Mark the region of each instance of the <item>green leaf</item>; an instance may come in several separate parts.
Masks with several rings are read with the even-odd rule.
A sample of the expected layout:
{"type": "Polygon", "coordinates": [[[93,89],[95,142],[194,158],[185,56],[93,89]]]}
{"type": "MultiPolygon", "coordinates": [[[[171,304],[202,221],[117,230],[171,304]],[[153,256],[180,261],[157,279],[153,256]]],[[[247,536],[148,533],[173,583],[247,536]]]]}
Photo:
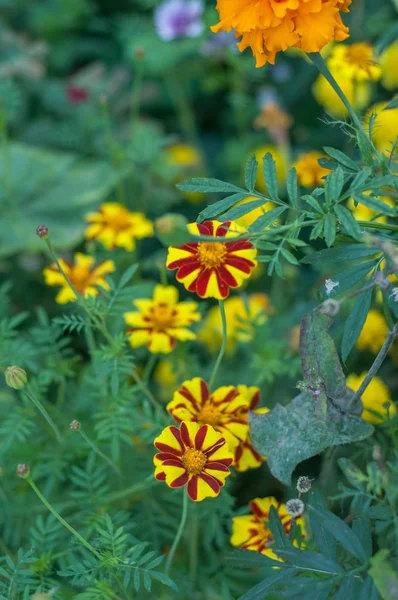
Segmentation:
{"type": "Polygon", "coordinates": [[[350,483],[352,485],[359,490],[363,490],[364,485],[367,481],[367,477],[357,466],[353,464],[351,460],[342,457],[338,459],[338,464],[347,479],[350,483]]]}
{"type": "Polygon", "coordinates": [[[234,220],[242,216],[247,214],[256,209],[264,205],[264,199],[260,199],[258,200],[253,200],[232,208],[223,214],[223,220],[234,220]]]}
{"type": "Polygon", "coordinates": [[[295,572],[295,569],[281,569],[278,571],[270,570],[267,574],[266,578],[261,582],[242,595],[238,600],[263,600],[268,594],[282,585],[284,586],[288,584],[294,576],[295,572]]]}
{"type": "Polygon", "coordinates": [[[344,184],[344,173],[341,167],[336,167],[338,168],[325,178],[324,191],[325,189],[325,197],[328,205],[335,203],[339,200],[344,184]]]}
{"type": "Polygon", "coordinates": [[[281,247],[281,253],[283,256],[290,264],[297,265],[299,264],[298,260],[295,257],[290,251],[283,247],[281,247]]]}
{"type": "Polygon", "coordinates": [[[380,596],[374,583],[371,577],[368,575],[363,584],[358,597],[358,600],[380,600],[380,596]]]}
{"type": "Polygon", "coordinates": [[[176,187],[182,191],[187,192],[211,193],[220,192],[242,192],[242,188],[240,188],[234,185],[217,179],[211,178],[200,178],[198,177],[187,180],[176,185],[176,187]]]}
{"type": "Polygon", "coordinates": [[[388,560],[389,550],[383,549],[370,559],[371,567],[369,570],[369,574],[373,579],[375,585],[383,600],[398,600],[398,575],[396,571],[388,560]]]}
{"type": "Polygon", "coordinates": [[[364,195],[365,194],[354,193],[353,197],[355,201],[368,207],[384,215],[392,216],[392,217],[396,216],[396,210],[388,205],[372,196],[364,195]]]}
{"type": "Polygon", "coordinates": [[[359,167],[356,162],[352,160],[352,159],[342,152],[338,150],[328,146],[324,146],[323,148],[325,152],[339,163],[343,165],[349,169],[355,171],[359,171],[359,167]]]}
{"type": "MultiPolygon", "coordinates": [[[[314,512],[309,515],[311,530],[318,548],[325,556],[327,556],[332,559],[336,559],[336,542],[334,538],[325,527],[323,520],[314,512]]],[[[313,506],[318,506],[327,511],[327,506],[325,500],[318,489],[311,489],[309,496],[309,500],[313,506]]]]}
{"type": "Polygon", "coordinates": [[[118,288],[121,289],[125,287],[131,280],[134,276],[137,271],[138,267],[138,264],[134,264],[127,268],[126,270],[121,277],[119,283],[118,288]]]}
{"type": "Polygon", "coordinates": [[[292,168],[288,171],[287,180],[287,190],[288,196],[292,206],[297,207],[298,203],[298,183],[296,169],[292,168]]]}
{"type": "MultiPolygon", "coordinates": [[[[354,287],[358,283],[366,277],[374,268],[376,264],[376,261],[369,261],[359,265],[340,273],[333,275],[334,280],[338,282],[339,284],[338,288],[336,288],[336,296],[340,295],[354,287]]],[[[321,294],[323,299],[327,297],[325,288],[321,294]]]]}
{"type": "Polygon", "coordinates": [[[355,190],[362,187],[372,174],[372,169],[368,167],[365,168],[360,170],[353,180],[350,187],[350,190],[354,191],[355,190]]]}
{"type": "Polygon", "coordinates": [[[311,195],[306,195],[301,198],[306,202],[318,213],[322,215],[324,214],[323,210],[319,202],[311,195]]]}
{"type": "Polygon", "coordinates": [[[278,513],[275,507],[271,506],[268,525],[271,532],[275,541],[277,547],[286,549],[292,547],[292,544],[287,536],[278,513]]]}
{"type": "Polygon", "coordinates": [[[262,215],[255,220],[248,230],[252,231],[262,231],[282,215],[286,211],[288,207],[279,207],[272,209],[262,215]]]}
{"type": "Polygon", "coordinates": [[[296,549],[298,548],[280,549],[279,548],[274,550],[277,555],[283,558],[292,566],[297,568],[304,569],[314,572],[332,575],[343,573],[342,567],[335,561],[320,553],[296,549]]]}
{"type": "Polygon", "coordinates": [[[367,246],[366,244],[349,244],[348,246],[336,247],[332,249],[326,249],[314,252],[303,258],[300,262],[306,264],[313,264],[317,265],[322,264],[337,264],[351,260],[355,260],[370,257],[380,253],[380,250],[376,248],[367,246]]]}
{"type": "Polygon", "coordinates": [[[270,151],[263,158],[263,162],[264,176],[267,188],[269,194],[271,199],[275,201],[279,201],[278,193],[277,174],[276,169],[275,162],[270,151]]]}
{"type": "Polygon", "coordinates": [[[370,308],[373,291],[373,289],[370,289],[358,295],[351,312],[346,321],[343,333],[341,353],[342,360],[344,363],[356,342],[361,332],[367,317],[370,308]]]}
{"type": "Polygon", "coordinates": [[[397,97],[392,100],[385,106],[383,110],[389,110],[393,109],[398,108],[398,97],[397,97]]]}
{"type": "Polygon", "coordinates": [[[335,204],[333,208],[339,220],[346,230],[348,234],[352,237],[357,240],[361,239],[362,232],[360,227],[351,212],[346,207],[339,204],[335,204]]]}
{"type": "MultiPolygon", "coordinates": [[[[202,222],[208,219],[212,219],[216,218],[223,213],[229,209],[234,206],[239,202],[245,199],[248,195],[246,191],[241,191],[212,204],[208,206],[199,213],[197,220],[197,222],[202,222]]],[[[263,199],[263,204],[265,201],[263,199]]]]}
{"type": "Polygon", "coordinates": [[[240,568],[263,568],[267,567],[280,566],[280,562],[269,557],[263,554],[247,550],[237,550],[232,554],[226,557],[226,562],[234,566],[238,566],[240,568]]]}
{"type": "Polygon", "coordinates": [[[257,175],[258,163],[254,154],[249,158],[249,159],[246,165],[245,172],[245,186],[249,191],[253,191],[255,186],[256,180],[257,175]]]}
{"type": "Polygon", "coordinates": [[[352,530],[357,536],[360,540],[365,551],[369,559],[372,555],[373,546],[372,543],[372,535],[371,522],[369,517],[361,515],[362,516],[355,517],[352,524],[352,530]]]}
{"type": "Polygon", "coordinates": [[[333,595],[333,600],[346,600],[351,599],[353,600],[358,598],[358,593],[360,589],[361,584],[361,580],[356,578],[352,575],[347,575],[343,580],[338,590],[334,596],[333,595]]]}
{"type": "Polygon", "coordinates": [[[324,223],[324,231],[325,241],[328,247],[332,246],[334,242],[336,234],[336,229],[337,225],[335,216],[331,213],[328,213],[325,218],[324,223]]]}

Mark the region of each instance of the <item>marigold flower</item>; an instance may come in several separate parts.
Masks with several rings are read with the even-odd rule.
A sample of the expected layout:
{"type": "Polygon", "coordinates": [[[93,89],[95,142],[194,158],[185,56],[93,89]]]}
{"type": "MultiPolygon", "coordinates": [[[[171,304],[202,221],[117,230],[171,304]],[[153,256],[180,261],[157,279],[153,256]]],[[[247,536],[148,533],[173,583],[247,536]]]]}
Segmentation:
{"type": "Polygon", "coordinates": [[[229,293],[229,288],[238,288],[248,278],[257,264],[256,257],[257,251],[248,240],[231,241],[235,237],[248,233],[246,229],[231,221],[227,221],[223,223],[216,221],[207,221],[201,224],[193,223],[188,225],[189,232],[194,235],[209,236],[214,238],[215,242],[190,242],[180,247],[169,246],[166,265],[169,270],[177,270],[177,279],[189,292],[195,292],[202,298],[210,298],[225,299],[229,293]]]}
{"type": "MultiPolygon", "coordinates": [[[[234,459],[234,466],[237,471],[242,472],[252,468],[258,468],[266,459],[254,449],[251,443],[249,431],[247,437],[235,450],[234,459]]],[[[270,411],[265,406],[256,410],[255,409],[260,400],[260,391],[258,387],[253,386],[237,385],[238,392],[244,396],[249,403],[249,410],[256,412],[258,414],[264,414],[270,411]]],[[[248,412],[246,411],[242,416],[248,420],[248,412]]]]}
{"type": "Polygon", "coordinates": [[[252,154],[254,154],[259,166],[256,179],[256,188],[261,192],[267,193],[267,188],[264,176],[264,171],[262,167],[264,157],[267,153],[271,154],[275,162],[278,185],[282,186],[286,180],[288,168],[286,162],[286,160],[282,153],[276,146],[270,145],[263,145],[253,149],[252,154]]]}
{"type": "Polygon", "coordinates": [[[317,151],[310,151],[299,155],[294,165],[296,169],[299,184],[305,187],[312,188],[324,185],[324,177],[330,174],[330,170],[321,166],[319,163],[319,159],[323,158],[327,158],[327,156],[317,151]]]}
{"type": "Polygon", "coordinates": [[[147,345],[149,351],[153,353],[169,353],[174,349],[177,340],[182,341],[192,340],[196,338],[196,334],[187,328],[196,321],[200,321],[201,315],[196,311],[198,303],[190,302],[178,302],[178,290],[172,286],[156,285],[154,292],[153,299],[137,299],[132,303],[138,310],[134,312],[124,313],[124,319],[127,325],[132,326],[128,331],[130,344],[135,348],[140,346],[147,345]]]}
{"type": "Polygon", "coordinates": [[[334,40],[341,41],[348,37],[348,28],[342,23],[340,11],[347,12],[351,0],[326,0],[322,2],[315,0],[295,0],[259,2],[255,0],[217,0],[217,8],[221,21],[210,29],[215,33],[222,30],[229,31],[233,28],[236,32],[236,36],[242,38],[238,45],[240,51],[250,47],[256,60],[256,67],[262,67],[266,62],[274,63],[277,52],[286,50],[291,47],[297,47],[307,53],[318,52],[328,43],[334,40]]]}
{"type": "MultiPolygon", "coordinates": [[[[372,132],[372,139],[376,147],[380,152],[384,152],[388,156],[390,156],[392,151],[393,146],[396,142],[398,129],[398,108],[385,109],[390,102],[381,102],[372,106],[368,111],[364,119],[367,126],[372,115],[375,115],[375,119],[373,123],[372,132]]],[[[394,155],[398,154],[397,148],[395,148],[394,155]]]]}
{"type": "Polygon", "coordinates": [[[187,486],[187,492],[192,501],[201,501],[208,497],[214,497],[218,496],[230,472],[228,467],[232,464],[233,457],[227,446],[225,439],[211,425],[201,425],[191,422],[182,422],[179,428],[172,426],[165,428],[161,434],[155,439],[154,444],[159,453],[154,456],[155,472],[155,479],[165,481],[170,488],[176,488],[187,486]]]}
{"type": "Polygon", "coordinates": [[[333,48],[327,62],[329,69],[335,74],[339,74],[346,79],[358,82],[369,81],[367,80],[376,81],[381,77],[381,68],[376,62],[371,44],[365,42],[361,42],[350,45],[336,44],[333,48]]]}
{"type": "MultiPolygon", "coordinates": [[[[238,342],[250,342],[254,336],[255,329],[266,322],[268,315],[272,313],[269,298],[266,294],[260,293],[256,293],[250,295],[245,298],[238,296],[231,297],[226,300],[224,305],[227,324],[227,352],[231,352],[235,349],[238,342]]],[[[219,308],[215,306],[208,311],[205,319],[198,335],[199,340],[212,352],[218,351],[222,340],[222,322],[219,308]]]]}
{"type": "Polygon", "coordinates": [[[377,354],[381,348],[388,334],[388,326],[383,316],[375,310],[369,310],[365,323],[359,336],[356,342],[356,347],[360,350],[368,350],[374,354],[377,354]]]}
{"type": "Polygon", "coordinates": [[[398,61],[398,40],[396,40],[384,51],[379,60],[381,69],[381,82],[384,88],[392,91],[398,87],[398,71],[397,67],[398,61]]]}
{"type": "Polygon", "coordinates": [[[302,517],[295,519],[287,512],[285,505],[279,502],[274,497],[256,498],[249,503],[252,515],[233,517],[233,531],[231,539],[231,544],[245,549],[259,552],[275,560],[284,561],[272,551],[272,546],[274,542],[272,534],[268,526],[269,516],[271,507],[274,506],[278,513],[285,531],[288,535],[293,521],[300,527],[302,536],[306,538],[305,523],[302,517]]]}
{"type": "Polygon", "coordinates": [[[136,246],[136,239],[140,239],[153,236],[154,232],[152,222],[147,219],[143,213],[135,212],[129,212],[126,207],[118,203],[103,203],[99,208],[99,212],[94,212],[87,214],[85,218],[89,225],[86,230],[86,238],[99,240],[107,249],[112,249],[116,247],[120,247],[132,252],[136,246]]]}
{"type": "Polygon", "coordinates": [[[235,449],[239,444],[247,439],[249,430],[248,419],[248,412],[250,405],[248,399],[233,386],[222,386],[211,394],[205,381],[198,377],[191,380],[185,381],[174,394],[173,399],[165,408],[176,422],[187,421],[210,425],[224,436],[231,451],[235,449]]]}
{"type": "MultiPolygon", "coordinates": [[[[389,389],[379,377],[374,377],[362,395],[363,411],[361,416],[366,421],[372,424],[380,424],[395,416],[398,411],[395,403],[391,401],[389,389]]],[[[360,375],[350,374],[346,379],[347,386],[357,391],[368,373],[365,372],[360,375]]]]}
{"type": "MultiPolygon", "coordinates": [[[[75,253],[74,258],[74,265],[62,259],[59,260],[59,264],[77,292],[81,294],[85,297],[98,295],[99,291],[97,285],[108,291],[110,288],[104,277],[115,270],[115,264],[111,259],[95,265],[94,258],[80,253],[75,253]]],[[[45,268],[43,272],[46,284],[50,286],[61,286],[62,288],[56,296],[56,303],[63,304],[76,300],[76,297],[65,280],[57,265],[54,264],[49,267],[45,268]]]]}

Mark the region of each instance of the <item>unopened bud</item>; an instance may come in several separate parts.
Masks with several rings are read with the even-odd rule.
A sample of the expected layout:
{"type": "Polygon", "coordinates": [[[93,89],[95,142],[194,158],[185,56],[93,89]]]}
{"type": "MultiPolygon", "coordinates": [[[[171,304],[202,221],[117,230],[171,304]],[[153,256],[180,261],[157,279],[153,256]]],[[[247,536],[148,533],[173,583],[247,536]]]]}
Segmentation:
{"type": "Polygon", "coordinates": [[[183,215],[171,213],[167,213],[155,221],[155,234],[164,246],[180,246],[189,241],[190,237],[187,227],[188,220],[183,215]]]}
{"type": "Polygon", "coordinates": [[[311,480],[307,477],[309,476],[302,476],[298,478],[296,486],[297,491],[301,494],[306,493],[308,493],[311,489],[312,485],[311,480]]]}
{"type": "Polygon", "coordinates": [[[303,502],[299,499],[298,498],[296,499],[292,499],[286,502],[286,510],[291,517],[296,518],[302,515],[304,511],[305,506],[303,502]]]}
{"type": "Polygon", "coordinates": [[[338,314],[340,306],[340,304],[338,301],[331,299],[327,299],[321,304],[320,308],[320,312],[323,314],[334,317],[338,314]]]}
{"type": "Polygon", "coordinates": [[[80,430],[81,426],[80,422],[77,420],[73,420],[69,425],[69,426],[72,431],[76,431],[80,430]]]}
{"type": "Polygon", "coordinates": [[[44,225],[39,225],[36,229],[36,234],[42,239],[47,239],[48,237],[48,227],[44,225]]]}
{"type": "Polygon", "coordinates": [[[18,464],[16,469],[16,473],[19,477],[23,478],[27,478],[28,477],[30,473],[30,469],[28,465],[26,464],[18,464]]]}
{"type": "Polygon", "coordinates": [[[8,386],[14,389],[18,390],[23,388],[26,384],[28,379],[27,374],[23,369],[17,366],[10,366],[5,371],[5,379],[8,386]]]}

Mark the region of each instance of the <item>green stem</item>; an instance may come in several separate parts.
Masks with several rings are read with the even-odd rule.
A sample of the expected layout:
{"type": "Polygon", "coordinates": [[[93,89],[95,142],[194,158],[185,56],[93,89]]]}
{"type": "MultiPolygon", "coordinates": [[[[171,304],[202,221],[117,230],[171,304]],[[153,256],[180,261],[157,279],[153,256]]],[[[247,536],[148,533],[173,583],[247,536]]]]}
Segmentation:
{"type": "Polygon", "coordinates": [[[112,468],[119,475],[121,474],[117,466],[113,463],[111,459],[104,454],[98,447],[87,435],[80,427],[79,432],[83,438],[87,443],[93,450],[94,452],[109,464],[112,468]]]}
{"type": "Polygon", "coordinates": [[[165,574],[168,575],[170,571],[172,564],[175,552],[180,541],[185,525],[187,517],[189,497],[185,489],[183,489],[183,502],[181,519],[180,524],[178,529],[165,565],[165,574]]]}
{"type": "Polygon", "coordinates": [[[156,399],[146,384],[134,368],[131,372],[133,377],[135,380],[138,386],[156,410],[163,416],[165,417],[163,408],[156,399]]]}
{"type": "Polygon", "coordinates": [[[101,498],[101,503],[105,504],[113,502],[146,490],[153,485],[157,483],[157,481],[152,474],[143,481],[135,484],[126,489],[122,490],[101,498]]]}
{"type": "Polygon", "coordinates": [[[391,231],[398,232],[398,225],[379,223],[378,222],[366,221],[357,220],[358,225],[365,228],[374,229],[378,229],[387,230],[391,231]]]}
{"type": "Polygon", "coordinates": [[[33,481],[29,475],[26,480],[29,484],[38,497],[55,518],[73,535],[92,553],[99,559],[101,558],[100,554],[94,549],[92,545],[75,530],[70,524],[66,522],[52,506],[42,494],[33,481]]]}
{"type": "Polygon", "coordinates": [[[119,146],[115,141],[113,136],[109,114],[108,105],[106,98],[102,98],[101,103],[103,122],[108,148],[109,157],[117,176],[117,180],[116,189],[118,202],[125,205],[125,198],[124,185],[119,173],[120,161],[120,156],[121,150],[119,146]]]}
{"type": "Polygon", "coordinates": [[[44,407],[35,395],[30,391],[24,391],[27,398],[32,401],[32,402],[36,407],[42,415],[55,434],[56,438],[59,443],[63,443],[63,439],[57,427],[52,419],[44,407]]]}
{"type": "Polygon", "coordinates": [[[151,353],[150,357],[149,357],[144,369],[143,376],[143,382],[147,385],[149,381],[157,360],[157,354],[153,354],[151,353]]]}
{"type": "Polygon", "coordinates": [[[85,336],[85,337],[88,349],[91,356],[92,357],[93,357],[95,352],[96,352],[96,345],[94,336],[91,324],[88,320],[84,328],[85,336]]]}
{"type": "Polygon", "coordinates": [[[190,524],[190,560],[189,575],[191,590],[194,591],[196,583],[198,560],[199,528],[198,517],[195,505],[192,505],[193,510],[191,511],[190,524]]]}
{"type": "Polygon", "coordinates": [[[81,298],[79,294],[71,281],[66,274],[59,261],[54,251],[51,241],[49,237],[44,238],[50,253],[51,257],[54,261],[69,287],[76,297],[77,304],[81,304],[81,298]]]}
{"type": "Polygon", "coordinates": [[[170,69],[166,74],[165,78],[168,91],[171,100],[174,106],[174,109],[180,122],[180,126],[187,140],[199,147],[199,139],[194,112],[188,98],[184,83],[180,77],[179,70],[177,69],[170,69]]]}
{"type": "Polygon", "coordinates": [[[135,78],[132,91],[131,112],[132,138],[134,138],[135,128],[139,121],[140,114],[141,94],[144,76],[144,64],[143,60],[138,59],[136,62],[136,67],[135,78]]]}
{"type": "Polygon", "coordinates": [[[360,120],[332,74],[320,53],[308,53],[309,58],[329,83],[341,100],[347,109],[352,120],[359,133],[361,134],[365,143],[368,147],[371,153],[376,155],[378,158],[379,154],[369,137],[366,133],[360,120]]]}
{"type": "Polygon", "coordinates": [[[209,387],[210,391],[212,390],[217,374],[219,368],[225,353],[227,341],[227,323],[226,318],[224,301],[219,299],[219,305],[221,317],[222,325],[222,342],[221,346],[220,351],[215,364],[213,370],[209,383],[209,387]]]}

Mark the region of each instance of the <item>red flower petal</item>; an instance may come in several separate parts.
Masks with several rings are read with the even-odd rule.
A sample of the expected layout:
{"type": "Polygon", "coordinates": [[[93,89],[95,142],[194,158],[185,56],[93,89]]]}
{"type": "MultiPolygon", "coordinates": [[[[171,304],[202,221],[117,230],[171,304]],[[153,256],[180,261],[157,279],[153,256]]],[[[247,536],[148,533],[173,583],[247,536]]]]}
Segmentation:
{"type": "Polygon", "coordinates": [[[168,445],[160,442],[155,442],[155,446],[160,452],[172,454],[174,457],[178,457],[182,455],[183,454],[183,450],[179,451],[168,445]]]}
{"type": "Polygon", "coordinates": [[[203,472],[198,476],[204,480],[215,493],[219,493],[219,492],[221,486],[221,482],[219,482],[216,478],[211,475],[207,474],[203,472]]]}
{"type": "Polygon", "coordinates": [[[199,296],[203,298],[206,294],[207,289],[210,278],[211,275],[214,270],[215,269],[204,269],[199,275],[196,280],[196,291],[199,296]]]}
{"type": "Polygon", "coordinates": [[[255,267],[255,264],[251,261],[247,259],[238,257],[230,256],[228,255],[227,259],[225,262],[229,265],[245,273],[249,274],[251,273],[251,269],[255,267]]]}
{"type": "Polygon", "coordinates": [[[183,464],[181,460],[175,459],[167,459],[162,462],[162,466],[171,466],[181,468],[183,467],[183,464]]]}
{"type": "Polygon", "coordinates": [[[231,221],[225,221],[225,222],[218,226],[216,232],[216,236],[219,237],[225,237],[225,236],[228,231],[231,224],[231,221]]]}
{"type": "Polygon", "coordinates": [[[194,475],[188,483],[187,490],[187,492],[189,496],[192,500],[196,501],[198,496],[198,475],[194,475]]]}
{"type": "Polygon", "coordinates": [[[213,222],[211,221],[205,221],[205,222],[201,224],[197,224],[197,226],[199,230],[201,235],[205,235],[212,236],[214,235],[214,229],[213,222]]]}
{"type": "Polygon", "coordinates": [[[173,481],[170,483],[170,487],[173,488],[177,488],[185,486],[188,482],[189,478],[189,475],[186,471],[185,473],[181,475],[173,481]]]}
{"type": "Polygon", "coordinates": [[[162,472],[155,475],[155,479],[161,481],[165,481],[166,478],[166,474],[163,472],[162,472]]]}
{"type": "Polygon", "coordinates": [[[223,281],[226,285],[233,288],[238,287],[238,283],[232,274],[228,271],[224,265],[220,265],[217,269],[218,274],[219,276],[223,281]]]}
{"type": "Polygon", "coordinates": [[[180,432],[182,441],[186,447],[193,447],[193,444],[190,438],[188,429],[185,423],[183,422],[180,427],[180,432]]]}
{"type": "Polygon", "coordinates": [[[208,431],[208,426],[206,425],[202,425],[204,426],[201,426],[197,433],[195,437],[195,442],[194,447],[198,449],[200,451],[207,435],[208,431]]]}
{"type": "Polygon", "coordinates": [[[228,253],[230,253],[235,252],[240,250],[251,249],[253,248],[253,244],[246,240],[239,240],[235,242],[226,242],[227,249],[228,253]]]}
{"type": "Polygon", "coordinates": [[[206,471],[209,470],[213,470],[217,471],[228,472],[229,471],[228,466],[234,461],[231,459],[225,459],[222,461],[209,461],[207,462],[205,467],[206,471]],[[223,463],[227,462],[227,464],[223,463]]]}

